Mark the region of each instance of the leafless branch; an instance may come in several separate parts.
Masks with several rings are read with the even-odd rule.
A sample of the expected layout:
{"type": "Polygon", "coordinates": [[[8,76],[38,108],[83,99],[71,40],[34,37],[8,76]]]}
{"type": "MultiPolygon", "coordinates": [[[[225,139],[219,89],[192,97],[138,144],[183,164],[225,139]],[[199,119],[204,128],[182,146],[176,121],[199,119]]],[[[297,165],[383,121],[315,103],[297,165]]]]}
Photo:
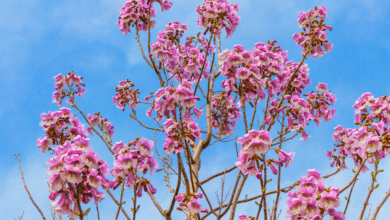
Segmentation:
{"type": "Polygon", "coordinates": [[[232,171],[236,169],[238,167],[234,166],[233,167],[227,170],[225,170],[216,174],[215,174],[212,176],[200,182],[201,186],[202,185],[206,183],[219,176],[223,175],[232,171]]]}
{"type": "Polygon", "coordinates": [[[21,158],[20,154],[15,154],[13,155],[17,158],[16,159],[19,163],[19,168],[21,173],[21,177],[24,185],[24,187],[26,191],[27,192],[30,199],[41,215],[42,219],[45,220],[46,220],[46,219],[43,213],[39,207],[35,202],[32,197],[28,189],[27,185],[25,181],[23,172],[21,162],[21,158]]]}
{"type": "Polygon", "coordinates": [[[103,140],[107,147],[109,151],[113,154],[114,154],[114,151],[111,149],[112,145],[112,144],[105,139],[94,127],[94,126],[91,125],[88,119],[85,115],[77,106],[78,105],[73,105],[73,107],[74,107],[81,113],[85,120],[88,124],[91,129],[103,140]]]}
{"type": "Polygon", "coordinates": [[[374,187],[374,185],[376,181],[376,177],[378,173],[378,161],[375,161],[375,169],[373,173],[372,174],[372,178],[370,187],[364,203],[363,206],[362,210],[360,214],[359,220],[362,220],[363,218],[366,207],[368,204],[368,202],[373,191],[379,184],[378,185],[374,187]]]}
{"type": "MultiPolygon", "coordinates": [[[[116,204],[119,206],[120,203],[118,202],[110,191],[109,189],[106,189],[107,192],[115,203],[116,204]]],[[[120,207],[120,208],[122,212],[125,216],[127,219],[128,220],[130,220],[130,218],[127,213],[123,208],[124,207],[120,207]]]]}
{"type": "Polygon", "coordinates": [[[381,208],[387,200],[389,198],[390,194],[390,188],[387,193],[386,194],[386,195],[376,209],[373,215],[372,220],[375,220],[377,215],[379,212],[381,208]]]}
{"type": "Polygon", "coordinates": [[[120,198],[118,208],[116,213],[115,220],[117,220],[119,215],[120,209],[122,206],[122,201],[124,190],[124,186],[125,182],[124,180],[122,184],[120,198]]]}

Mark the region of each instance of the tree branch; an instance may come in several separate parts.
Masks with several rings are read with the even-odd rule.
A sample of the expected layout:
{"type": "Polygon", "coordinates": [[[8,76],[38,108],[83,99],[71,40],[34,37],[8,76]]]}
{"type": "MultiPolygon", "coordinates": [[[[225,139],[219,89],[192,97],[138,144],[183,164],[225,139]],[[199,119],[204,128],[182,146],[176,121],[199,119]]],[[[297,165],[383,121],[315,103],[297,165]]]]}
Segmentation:
{"type": "Polygon", "coordinates": [[[32,197],[25,182],[24,176],[21,163],[21,158],[20,154],[15,154],[13,155],[17,158],[16,159],[19,163],[19,167],[21,174],[21,176],[24,186],[25,189],[28,194],[29,197],[32,202],[41,215],[42,219],[45,220],[46,220],[46,219],[43,213],[40,208],[35,202],[32,197]]]}
{"type": "Polygon", "coordinates": [[[88,119],[85,115],[77,106],[78,105],[73,105],[73,107],[75,107],[82,115],[88,124],[91,129],[103,140],[107,147],[109,151],[113,154],[114,154],[114,152],[111,148],[112,144],[105,139],[90,123],[88,120],[88,119]]]}
{"type": "MultiPolygon", "coordinates": [[[[110,191],[109,189],[106,189],[107,192],[115,203],[116,204],[119,206],[120,203],[118,202],[110,191]]],[[[122,212],[125,216],[127,219],[128,220],[130,220],[130,218],[126,212],[123,208],[124,207],[120,207],[120,208],[122,212]]]]}
{"type": "Polygon", "coordinates": [[[219,176],[223,175],[232,171],[236,169],[237,167],[238,166],[233,166],[233,167],[227,170],[225,170],[216,174],[213,175],[206,179],[199,183],[202,185],[206,183],[219,176]]]}
{"type": "Polygon", "coordinates": [[[372,218],[372,220],[375,220],[377,215],[379,212],[381,208],[387,200],[389,198],[390,194],[390,189],[389,189],[386,195],[383,199],[379,205],[376,209],[374,214],[372,218]]]}

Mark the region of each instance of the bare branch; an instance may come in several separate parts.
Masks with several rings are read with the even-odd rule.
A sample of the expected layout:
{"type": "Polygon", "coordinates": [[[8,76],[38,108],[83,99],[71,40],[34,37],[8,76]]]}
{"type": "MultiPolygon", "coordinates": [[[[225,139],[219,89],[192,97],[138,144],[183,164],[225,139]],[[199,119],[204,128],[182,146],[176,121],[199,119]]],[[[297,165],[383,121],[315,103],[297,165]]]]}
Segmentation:
{"type": "Polygon", "coordinates": [[[386,194],[386,195],[383,199],[379,205],[376,209],[372,218],[372,220],[375,220],[377,215],[379,212],[381,208],[387,200],[389,198],[390,194],[390,188],[387,193],[386,194]]]}
{"type": "Polygon", "coordinates": [[[352,184],[360,173],[366,161],[366,159],[364,159],[362,163],[361,161],[361,165],[360,165],[358,170],[353,178],[346,186],[341,189],[339,194],[340,194],[352,185],[352,184]]]}
{"type": "Polygon", "coordinates": [[[163,129],[155,128],[150,127],[145,125],[137,118],[134,109],[133,111],[134,115],[130,114],[129,117],[135,120],[142,126],[150,130],[161,131],[163,131],[163,129]]]}
{"type": "Polygon", "coordinates": [[[74,107],[81,113],[85,120],[88,124],[91,129],[103,140],[107,147],[109,151],[113,154],[114,154],[114,152],[111,148],[112,144],[105,139],[94,127],[94,126],[91,125],[88,119],[85,115],[77,106],[78,105],[73,105],[73,107],[74,107]]]}
{"type": "Polygon", "coordinates": [[[124,187],[125,181],[123,181],[121,189],[120,199],[117,212],[116,213],[115,220],[117,220],[119,215],[120,209],[122,206],[122,200],[124,191],[124,187]]]}
{"type": "Polygon", "coordinates": [[[350,191],[349,195],[347,199],[347,204],[346,204],[344,212],[343,211],[344,216],[345,216],[350,200],[351,196],[354,186],[358,179],[354,179],[356,180],[354,181],[350,191]]]}
{"type": "Polygon", "coordinates": [[[15,154],[13,155],[17,158],[16,159],[19,163],[19,168],[21,173],[21,177],[24,185],[24,187],[29,196],[30,199],[41,215],[42,219],[45,220],[46,220],[46,219],[43,213],[39,207],[35,202],[32,197],[25,182],[24,176],[21,163],[21,158],[20,154],[15,154]]]}
{"type": "MultiPolygon", "coordinates": [[[[179,162],[178,164],[178,169],[179,171],[177,183],[175,192],[173,197],[169,208],[167,212],[166,211],[166,216],[164,217],[168,217],[170,216],[174,206],[175,202],[175,198],[177,195],[180,188],[181,182],[181,171],[180,173],[181,168],[181,164],[179,162]]],[[[177,154],[177,157],[179,157],[179,154],[177,154]]]]}
{"type": "Polygon", "coordinates": [[[143,49],[142,45],[140,41],[139,34],[138,26],[136,24],[136,39],[139,45],[141,53],[144,59],[147,63],[149,66],[153,68],[152,64],[151,64],[145,55],[143,49]]]}
{"type": "MultiPolygon", "coordinates": [[[[120,203],[118,202],[110,191],[109,189],[106,189],[107,192],[115,203],[119,206],[120,203]]],[[[122,212],[125,216],[127,219],[128,220],[130,220],[130,218],[126,212],[123,208],[124,207],[120,207],[120,208],[122,212]]]]}
{"type": "Polygon", "coordinates": [[[360,215],[359,220],[362,220],[363,218],[366,207],[368,204],[368,202],[373,191],[378,185],[374,187],[374,185],[376,181],[376,177],[378,173],[378,161],[374,161],[376,162],[375,165],[375,170],[372,174],[372,179],[370,187],[365,201],[363,205],[362,211],[361,211],[360,215]]]}
{"type": "MultiPolygon", "coordinates": [[[[15,220],[22,220],[22,219],[24,215],[24,211],[23,209],[22,215],[18,217],[18,219],[15,218],[15,220]]],[[[55,219],[54,218],[54,220],[55,220],[55,219]]]]}
{"type": "Polygon", "coordinates": [[[232,204],[231,212],[229,220],[233,220],[234,218],[236,207],[238,203],[238,200],[243,188],[246,181],[248,177],[248,175],[245,175],[242,181],[241,182],[236,195],[235,196],[234,200],[232,204]]]}
{"type": "Polygon", "coordinates": [[[98,203],[96,203],[96,208],[98,220],[100,220],[100,215],[98,207],[98,203]]]}
{"type": "MultiPolygon", "coordinates": [[[[164,211],[159,204],[152,193],[151,193],[149,189],[148,188],[147,192],[153,203],[159,211],[161,214],[162,215],[164,216],[164,211]]],[[[133,174],[139,179],[141,179],[141,177],[140,177],[135,173],[133,174]]]]}
{"type": "Polygon", "coordinates": [[[233,166],[233,167],[227,170],[225,170],[214,175],[206,179],[199,183],[202,185],[206,183],[219,176],[223,175],[232,171],[236,169],[237,167],[238,166],[233,166]]]}

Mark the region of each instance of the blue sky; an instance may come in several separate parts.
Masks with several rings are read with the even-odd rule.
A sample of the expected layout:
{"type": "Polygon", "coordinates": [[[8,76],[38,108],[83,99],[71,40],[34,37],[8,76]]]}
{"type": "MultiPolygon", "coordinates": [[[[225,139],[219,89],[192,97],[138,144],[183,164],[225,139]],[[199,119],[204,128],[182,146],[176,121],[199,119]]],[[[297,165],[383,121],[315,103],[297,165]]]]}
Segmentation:
{"type": "MultiPolygon", "coordinates": [[[[0,78],[2,85],[0,96],[0,138],[1,142],[0,197],[0,215],[5,219],[13,219],[25,211],[25,219],[39,219],[39,215],[29,200],[22,184],[17,164],[12,155],[20,152],[27,183],[34,198],[48,217],[49,213],[48,189],[46,183],[46,161],[51,155],[41,155],[35,141],[45,134],[39,125],[41,113],[60,109],[51,100],[55,75],[73,70],[76,74],[83,75],[87,93],[76,101],[85,113],[101,112],[115,127],[114,141],[129,141],[136,137],[153,138],[153,133],[146,131],[128,117],[129,112],[122,112],[111,103],[118,81],[130,78],[144,95],[159,88],[154,72],[144,63],[132,32],[127,36],[120,33],[116,25],[119,9],[125,2],[121,0],[106,0],[54,1],[34,0],[26,1],[16,0],[1,2],[0,13],[0,78]]],[[[318,127],[310,126],[308,132],[312,137],[306,142],[294,140],[285,145],[286,151],[295,151],[294,164],[286,170],[282,180],[283,187],[293,183],[309,169],[317,169],[325,175],[333,171],[325,156],[326,150],[333,147],[332,135],[334,127],[340,124],[346,127],[353,127],[353,103],[363,92],[372,92],[374,96],[390,95],[388,66],[390,57],[390,1],[364,0],[349,1],[329,0],[325,1],[313,0],[298,1],[282,0],[235,0],[240,6],[241,21],[234,35],[228,39],[222,41],[222,49],[230,48],[234,45],[241,44],[247,49],[253,49],[255,43],[276,39],[283,50],[289,50],[289,60],[301,60],[300,49],[292,40],[292,35],[300,30],[297,26],[297,16],[300,11],[307,11],[317,5],[328,7],[327,25],[333,26],[333,31],[328,34],[329,41],[334,43],[333,51],[318,59],[309,58],[308,62],[312,81],[311,90],[320,82],[325,82],[337,98],[335,119],[318,127]]],[[[189,25],[189,36],[197,33],[195,6],[202,4],[202,0],[172,0],[173,7],[162,14],[157,6],[157,26],[152,32],[152,43],[157,33],[169,22],[178,21],[189,25]]],[[[215,144],[202,155],[201,179],[233,165],[236,159],[234,144],[215,144]]],[[[346,219],[356,219],[369,185],[369,174],[365,173],[355,187],[355,192],[346,219]]],[[[374,209],[390,186],[390,176],[387,172],[379,174],[380,188],[375,191],[371,200],[374,209]]],[[[162,219],[145,195],[141,200],[140,218],[162,219]]],[[[326,185],[343,187],[353,175],[350,169],[326,181],[326,185]]],[[[100,140],[92,137],[91,144],[94,150],[112,166],[112,157],[100,140]]],[[[101,205],[102,219],[111,219],[116,210],[109,197],[101,205]]],[[[168,205],[170,194],[161,186],[156,196],[164,208],[168,205]]],[[[256,181],[249,181],[244,189],[243,196],[261,192],[256,181]]],[[[237,212],[255,215],[256,211],[254,202],[238,207],[237,212]]],[[[220,180],[208,184],[206,190],[212,198],[220,186],[220,180]]],[[[158,185],[164,185],[162,172],[150,178],[158,185]]],[[[386,203],[377,219],[383,219],[390,204],[386,203]]],[[[162,149],[163,135],[159,134],[157,148],[162,149]]],[[[285,213],[285,194],[281,204],[283,220],[285,213]]],[[[236,135],[243,136],[243,127],[238,125],[236,135]]],[[[339,211],[344,209],[344,194],[340,197],[342,201],[339,211]]],[[[390,165],[386,159],[379,167],[384,168],[390,165]]],[[[177,213],[173,219],[183,219],[184,215],[177,213]]],[[[91,210],[90,219],[95,219],[96,215],[91,210]]],[[[146,108],[141,107],[138,111],[139,116],[146,108]]],[[[233,172],[229,177],[234,178],[237,173],[233,172]]],[[[130,201],[130,193],[125,200],[130,201]]]]}

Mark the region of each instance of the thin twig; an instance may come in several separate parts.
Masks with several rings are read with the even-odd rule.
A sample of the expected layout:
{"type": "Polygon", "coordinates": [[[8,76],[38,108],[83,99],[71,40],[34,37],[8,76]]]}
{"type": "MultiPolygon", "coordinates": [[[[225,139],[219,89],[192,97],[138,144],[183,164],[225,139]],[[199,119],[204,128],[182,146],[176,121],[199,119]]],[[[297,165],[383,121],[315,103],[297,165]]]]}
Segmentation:
{"type": "Polygon", "coordinates": [[[229,220],[233,220],[235,215],[236,207],[238,203],[238,200],[243,188],[246,181],[248,177],[248,175],[245,175],[242,181],[241,181],[240,185],[236,194],[233,202],[232,205],[230,216],[229,220]]]}
{"type": "Polygon", "coordinates": [[[24,176],[21,163],[21,158],[20,154],[15,154],[13,155],[17,158],[16,159],[19,163],[19,168],[21,173],[21,177],[24,185],[24,187],[29,196],[30,199],[41,215],[42,219],[46,220],[46,219],[43,213],[39,207],[35,202],[32,197],[27,187],[27,184],[25,182],[24,176]]]}
{"type": "Polygon", "coordinates": [[[85,115],[77,106],[78,105],[73,105],[73,107],[75,107],[82,115],[88,124],[90,128],[94,131],[95,131],[96,135],[97,133],[99,137],[103,140],[107,147],[109,151],[113,154],[114,154],[114,152],[111,148],[112,144],[105,139],[94,127],[94,126],[91,125],[88,119],[85,115]]]}
{"type": "Polygon", "coordinates": [[[122,200],[124,191],[124,187],[125,181],[123,181],[121,189],[120,199],[119,202],[118,209],[116,213],[115,220],[117,220],[119,215],[120,209],[122,205],[122,200]]]}
{"type": "MultiPolygon", "coordinates": [[[[163,129],[155,128],[144,125],[136,116],[135,114],[133,115],[130,114],[129,117],[135,120],[142,126],[150,130],[161,131],[163,131],[163,129]]],[[[134,113],[134,110],[133,111],[134,113]]]]}
{"type": "Polygon", "coordinates": [[[211,176],[208,178],[200,182],[201,186],[202,185],[206,183],[219,176],[223,175],[232,171],[236,169],[237,167],[238,166],[233,166],[233,167],[227,170],[225,170],[216,174],[215,174],[212,176],[211,176]]]}
{"type": "Polygon", "coordinates": [[[100,215],[98,207],[98,204],[96,202],[96,208],[98,220],[100,220],[100,215]]]}
{"type": "Polygon", "coordinates": [[[151,64],[145,55],[143,49],[142,45],[140,41],[139,34],[138,26],[136,24],[136,39],[139,45],[141,53],[145,61],[146,61],[149,66],[153,68],[152,64],[151,64]]]}
{"type": "Polygon", "coordinates": [[[360,214],[359,220],[362,220],[363,218],[366,207],[368,204],[368,202],[373,191],[376,187],[374,187],[374,185],[376,181],[376,177],[378,173],[378,161],[375,161],[375,170],[372,174],[372,179],[370,187],[364,203],[362,209],[361,213],[360,214]]]}
{"type": "MultiPolygon", "coordinates": [[[[179,171],[177,183],[175,192],[171,201],[170,207],[169,208],[167,212],[166,211],[166,216],[165,216],[166,218],[170,217],[172,211],[175,203],[175,198],[177,195],[179,191],[181,183],[181,171],[180,173],[181,168],[181,164],[179,162],[178,165],[178,169],[179,171]]],[[[177,154],[177,157],[179,157],[179,154],[177,154]]]]}
{"type": "MultiPolygon", "coordinates": [[[[119,206],[120,203],[118,202],[110,191],[109,189],[106,189],[107,192],[115,203],[116,204],[119,206]]],[[[130,220],[130,218],[127,213],[123,208],[124,207],[120,207],[122,212],[125,216],[127,219],[128,220],[130,220]]]]}
{"type": "Polygon", "coordinates": [[[390,189],[389,189],[386,195],[383,199],[379,205],[376,209],[372,218],[372,220],[375,220],[377,215],[379,212],[381,208],[387,200],[389,198],[390,194],[390,189]]]}
{"type": "MultiPolygon", "coordinates": [[[[136,188],[135,186],[133,190],[134,192],[134,197],[132,198],[133,200],[133,211],[132,209],[133,213],[133,220],[135,220],[136,216],[136,212],[138,211],[137,209],[136,202],[137,196],[136,192],[136,188]]],[[[140,185],[139,187],[141,187],[140,185]]]]}
{"type": "Polygon", "coordinates": [[[344,212],[343,213],[345,217],[345,215],[350,201],[351,196],[354,186],[356,183],[358,179],[354,179],[356,180],[354,181],[350,191],[349,195],[347,199],[347,204],[346,204],[344,212]]]}
{"type": "Polygon", "coordinates": [[[352,180],[344,187],[340,190],[339,194],[340,194],[352,185],[352,184],[355,180],[361,171],[366,161],[366,159],[364,159],[361,163],[361,165],[360,165],[358,170],[352,180]]]}
{"type": "MultiPolygon", "coordinates": [[[[152,193],[151,193],[149,189],[145,192],[147,192],[153,203],[156,207],[160,213],[160,214],[164,216],[164,211],[159,204],[152,193]]],[[[141,177],[140,177],[135,173],[134,172],[135,177],[138,177],[136,178],[141,179],[141,177]]]]}
{"type": "MultiPolygon", "coordinates": [[[[277,210],[278,205],[279,201],[280,193],[280,188],[281,172],[281,168],[279,165],[278,170],[278,176],[277,191],[276,200],[274,204],[273,211],[273,219],[276,220],[277,210]]],[[[285,115],[283,115],[281,125],[280,137],[279,135],[281,142],[280,140],[279,149],[283,148],[282,147],[283,139],[283,134],[285,118],[285,115]]]]}

